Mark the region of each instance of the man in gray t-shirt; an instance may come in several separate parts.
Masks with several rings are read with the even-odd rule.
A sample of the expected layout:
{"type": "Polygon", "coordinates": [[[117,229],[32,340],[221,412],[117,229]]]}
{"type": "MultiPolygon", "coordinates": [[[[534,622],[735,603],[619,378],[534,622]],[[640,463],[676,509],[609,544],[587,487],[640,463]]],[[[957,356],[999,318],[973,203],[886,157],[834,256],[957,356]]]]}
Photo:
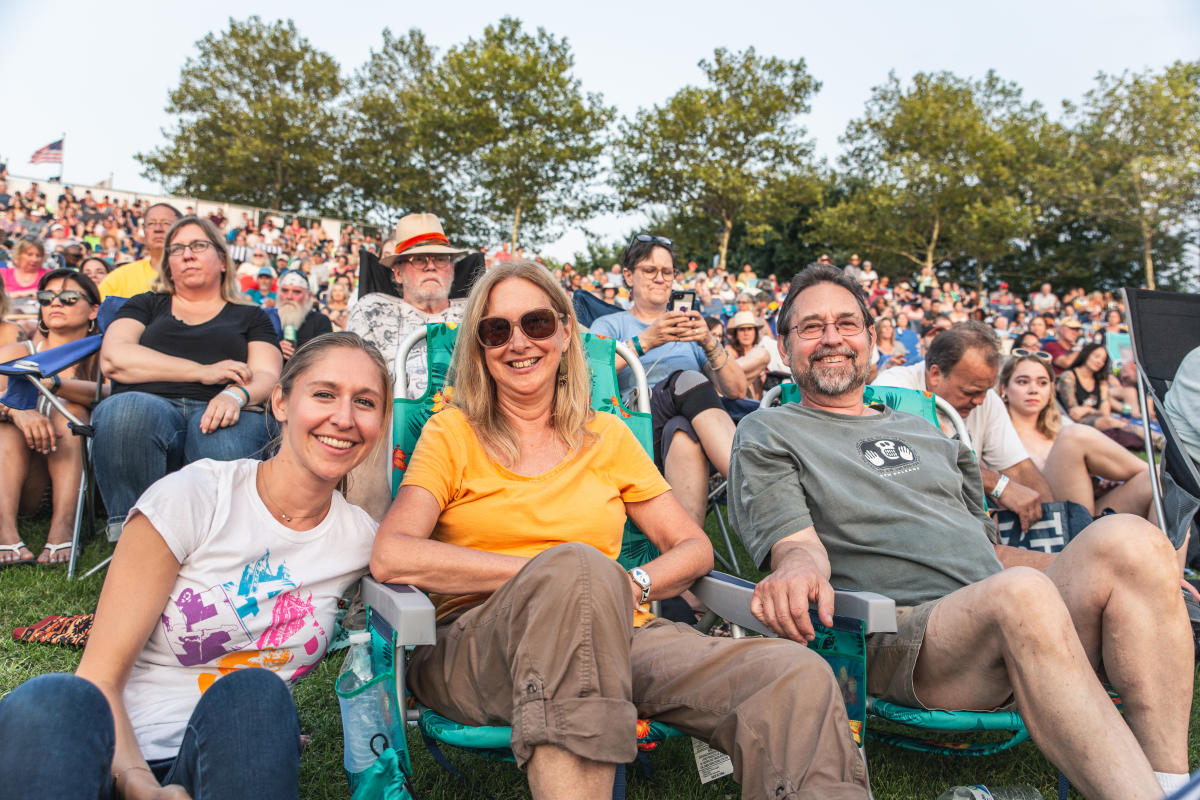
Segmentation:
{"type": "Polygon", "coordinates": [[[772,545],[780,539],[811,526],[821,533],[831,566],[831,584],[842,588],[876,591],[910,607],[932,600],[1001,571],[991,538],[995,526],[984,510],[982,484],[970,450],[916,416],[883,408],[876,414],[856,418],[791,404],[749,415],[738,428],[730,479],[731,514],[751,555],[759,565],[769,566],[772,545]]]}
{"type": "Polygon", "coordinates": [[[841,270],[816,264],[796,276],[779,315],[779,348],[803,395],[801,406],[754,413],[741,422],[734,440],[729,493],[732,520],[757,562],[772,571],[755,589],[750,611],[779,635],[811,641],[810,602],[824,624],[832,624],[832,583],[884,592],[897,600],[898,633],[873,635],[868,642],[868,691],[915,707],[985,709],[1015,704],[1038,746],[1088,798],[1156,797],[1187,780],[1187,736],[1192,686],[1192,638],[1179,587],[1180,568],[1168,538],[1143,518],[1115,514],[1094,522],[1055,557],[991,543],[991,527],[980,507],[982,477],[965,450],[916,417],[863,405],[863,390],[871,363],[873,332],[861,295],[841,270]],[[1124,698],[1125,717],[1112,706],[1099,674],[1124,698]]]}

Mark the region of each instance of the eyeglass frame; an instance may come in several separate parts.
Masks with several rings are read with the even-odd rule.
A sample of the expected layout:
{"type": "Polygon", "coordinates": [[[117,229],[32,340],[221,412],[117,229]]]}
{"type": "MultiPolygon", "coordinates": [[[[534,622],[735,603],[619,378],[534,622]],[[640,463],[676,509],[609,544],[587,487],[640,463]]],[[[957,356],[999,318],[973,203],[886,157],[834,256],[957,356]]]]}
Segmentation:
{"type": "Polygon", "coordinates": [[[1032,351],[1026,348],[1016,348],[1011,351],[1010,355],[1017,358],[1033,358],[1048,364],[1052,363],[1053,357],[1049,352],[1043,351],[1032,351]]]}
{"type": "Polygon", "coordinates": [[[57,293],[47,289],[36,291],[35,297],[40,307],[50,307],[56,299],[65,307],[72,307],[82,299],[87,299],[85,293],[78,289],[65,289],[57,293]]]}
{"type": "Polygon", "coordinates": [[[199,255],[216,246],[207,239],[197,239],[188,243],[174,243],[164,249],[165,254],[169,257],[177,255],[182,255],[185,249],[189,251],[194,255],[199,255]]]}
{"type": "Polygon", "coordinates": [[[476,339],[484,349],[493,349],[506,346],[511,340],[516,327],[520,326],[524,336],[533,341],[543,341],[552,337],[558,332],[560,325],[565,326],[568,319],[567,315],[556,311],[552,308],[545,307],[530,310],[521,315],[517,320],[515,326],[512,320],[500,316],[485,317],[480,319],[475,331],[476,339]],[[556,324],[552,331],[544,336],[533,336],[526,330],[524,322],[528,316],[544,312],[549,313],[555,319],[556,324]],[[500,320],[508,325],[508,335],[502,343],[490,344],[484,341],[482,331],[484,324],[494,320],[500,320]]]}
{"type": "Polygon", "coordinates": [[[833,326],[837,329],[839,324],[844,322],[855,325],[857,329],[851,332],[846,332],[838,329],[838,334],[843,337],[856,336],[866,330],[867,326],[864,320],[858,318],[844,317],[837,320],[826,322],[819,322],[811,319],[811,324],[818,324],[822,326],[820,332],[815,336],[805,336],[800,333],[801,326],[807,327],[810,323],[798,323],[787,328],[780,332],[784,337],[795,330],[798,338],[812,341],[821,339],[828,327],[833,326]]]}
{"type": "Polygon", "coordinates": [[[442,268],[453,266],[454,262],[454,256],[449,254],[413,254],[415,255],[402,256],[398,257],[393,263],[394,268],[405,266],[412,266],[422,270],[432,262],[435,267],[442,268]],[[418,266],[415,262],[416,259],[421,259],[425,261],[425,264],[418,266]],[[444,259],[444,263],[438,263],[444,259]]]}

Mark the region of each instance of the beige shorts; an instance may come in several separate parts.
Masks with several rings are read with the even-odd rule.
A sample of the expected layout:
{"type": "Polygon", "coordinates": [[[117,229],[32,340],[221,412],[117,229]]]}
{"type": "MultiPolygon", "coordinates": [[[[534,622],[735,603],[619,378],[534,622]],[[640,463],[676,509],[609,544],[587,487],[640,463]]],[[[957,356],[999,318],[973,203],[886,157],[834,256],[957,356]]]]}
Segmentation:
{"type": "MultiPolygon", "coordinates": [[[[897,632],[874,634],[867,637],[867,690],[869,694],[891,702],[914,708],[931,710],[917,697],[914,687],[914,674],[930,617],[934,609],[943,597],[915,606],[896,606],[897,632]]],[[[999,711],[1015,710],[1015,699],[1010,695],[1006,703],[992,710],[999,711]]]]}

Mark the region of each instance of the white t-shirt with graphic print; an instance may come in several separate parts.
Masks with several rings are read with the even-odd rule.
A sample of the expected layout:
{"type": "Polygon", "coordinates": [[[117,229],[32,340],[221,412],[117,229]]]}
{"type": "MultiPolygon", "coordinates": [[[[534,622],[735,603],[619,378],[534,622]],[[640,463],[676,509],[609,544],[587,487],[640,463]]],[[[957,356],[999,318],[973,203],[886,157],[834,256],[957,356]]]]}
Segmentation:
{"type": "Polygon", "coordinates": [[[221,675],[235,668],[260,667],[275,671],[290,685],[314,667],[324,655],[332,637],[338,599],[351,584],[366,572],[377,523],[335,491],[329,512],[317,527],[307,531],[292,531],[274,518],[258,495],[255,482],[259,461],[250,459],[222,462],[204,459],[164,477],[147,489],[129,514],[144,514],[180,562],[180,570],[158,624],[135,662],[124,691],[124,701],[144,758],[152,760],[176,757],[187,722],[202,693],[221,675]]]}

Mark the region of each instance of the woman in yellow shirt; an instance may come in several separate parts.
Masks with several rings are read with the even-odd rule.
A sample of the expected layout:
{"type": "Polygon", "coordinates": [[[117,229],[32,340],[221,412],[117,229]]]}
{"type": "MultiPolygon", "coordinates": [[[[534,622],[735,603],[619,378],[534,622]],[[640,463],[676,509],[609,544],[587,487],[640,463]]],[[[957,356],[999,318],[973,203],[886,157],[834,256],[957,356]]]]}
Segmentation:
{"type": "Polygon", "coordinates": [[[534,797],[610,797],[615,764],[634,760],[636,719],[653,716],[730,754],[745,797],[796,797],[802,791],[828,797],[867,797],[865,769],[848,732],[845,710],[832,672],[815,654],[795,642],[773,639],[715,639],[638,609],[649,600],[675,596],[712,567],[712,544],[675,499],[645,452],[619,418],[590,410],[590,378],[570,302],[548,271],[531,261],[511,261],[485,273],[468,300],[451,371],[454,404],[427,422],[399,491],[378,532],[370,568],[379,580],[414,584],[431,593],[438,611],[438,643],[414,651],[409,686],[420,701],[462,724],[511,724],[513,755],[528,775],[534,797]],[[627,514],[662,554],[628,575],[616,561],[627,514]]]}

